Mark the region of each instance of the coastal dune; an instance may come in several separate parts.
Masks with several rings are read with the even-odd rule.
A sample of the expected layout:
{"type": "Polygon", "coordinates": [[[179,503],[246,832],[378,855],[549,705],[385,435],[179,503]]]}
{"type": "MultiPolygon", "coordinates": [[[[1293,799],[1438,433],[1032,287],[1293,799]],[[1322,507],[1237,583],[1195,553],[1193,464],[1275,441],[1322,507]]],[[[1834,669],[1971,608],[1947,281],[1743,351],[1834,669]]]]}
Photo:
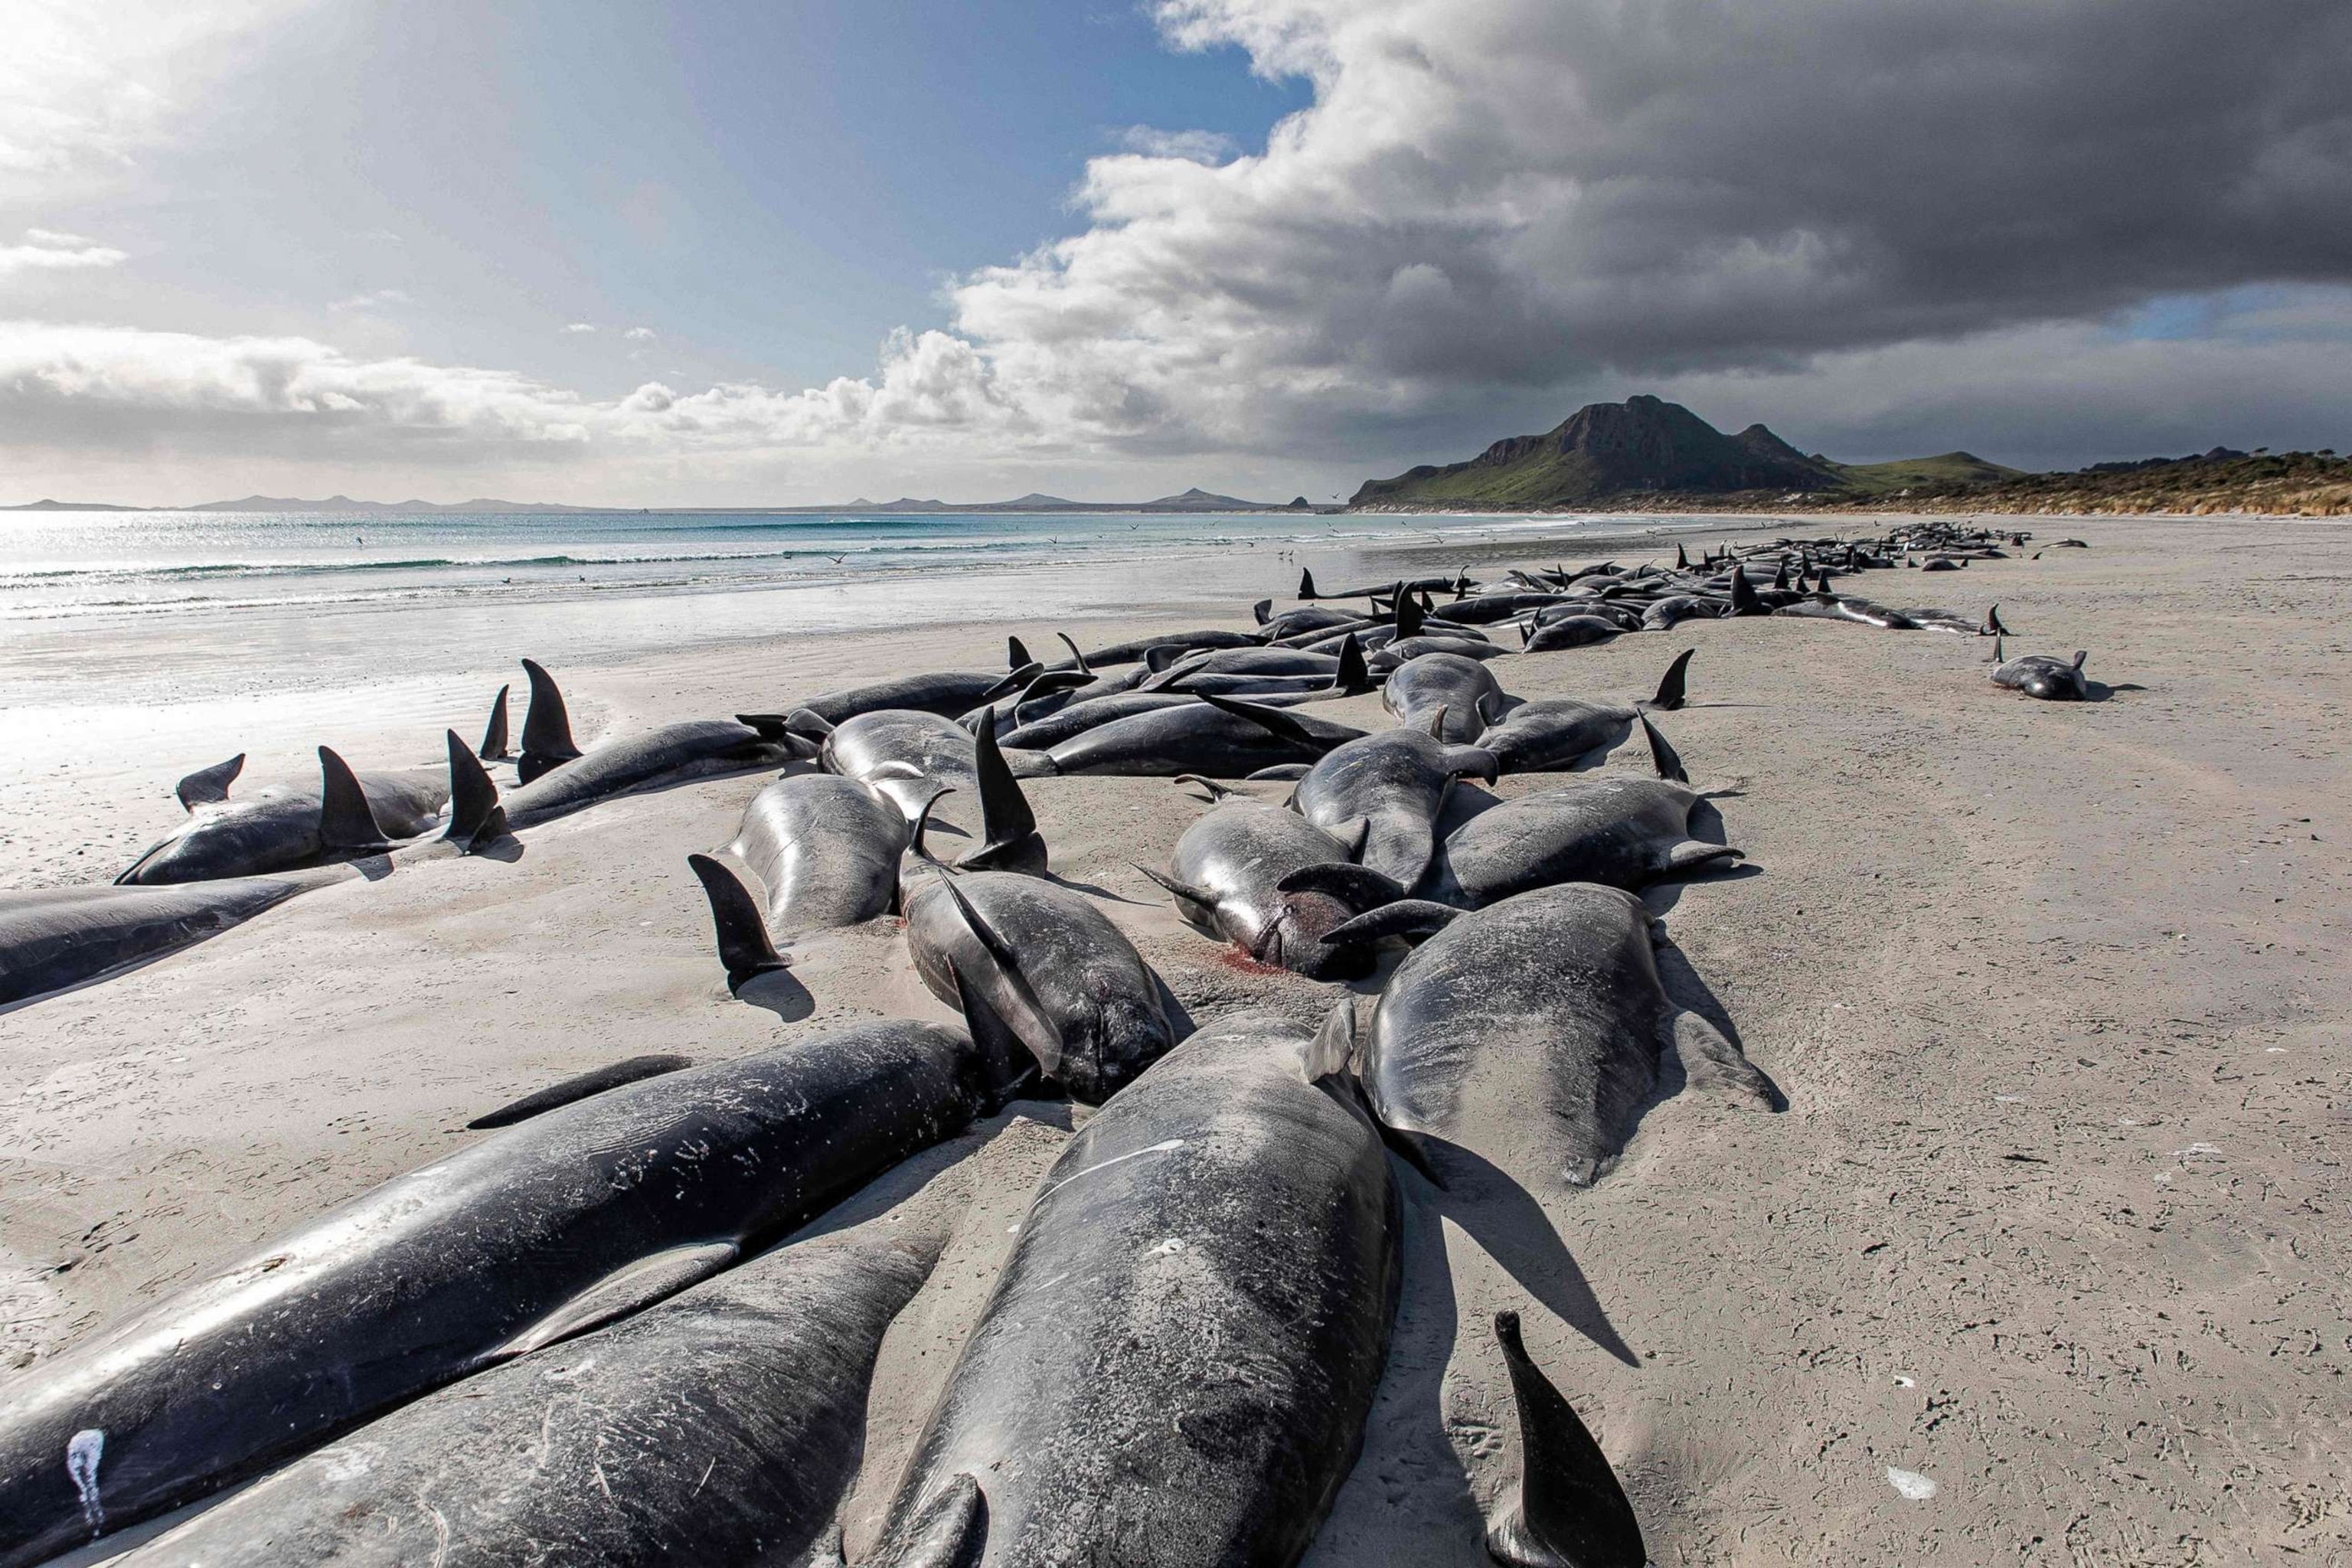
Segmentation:
{"type": "MultiPolygon", "coordinates": [[[[1748,859],[1740,873],[1653,889],[1669,989],[1734,1038],[1786,1101],[1765,1115],[1664,1089],[1616,1170],[1589,1190],[1471,1216],[1403,1165],[1405,1293],[1364,1448],[1308,1561],[1318,1566],[1483,1563],[1482,1518],[1517,1480],[1517,1430],[1491,1315],[1520,1311],[1529,1349],[1608,1451],[1658,1563],[2176,1562],[2344,1551],[2352,1534],[2342,1483],[2347,1195],[2338,1155],[2352,951],[2345,626],[2352,622],[2352,531],[2325,524],[2240,518],[2065,521],[2092,548],[1863,581],[1874,597],[1978,614],[1997,599],[2015,651],[2088,651],[2104,701],[2038,704],[1990,686],[1988,641],[1794,619],[1730,619],[1503,662],[1515,694],[1632,700],[1691,647],[1690,706],[1660,721],[1748,859]]],[[[338,881],[223,935],[115,978],[0,1014],[0,1380],[234,1253],[474,1139],[467,1120],[567,1075],[648,1052],[722,1060],[803,1034],[885,1016],[952,1019],[916,979],[891,920],[796,942],[791,972],[746,1003],[729,996],[688,854],[727,844],[765,771],[619,798],[524,833],[519,856],[435,858],[338,881]]],[[[1037,1181],[1086,1109],[1022,1101],[933,1163],[971,1165],[926,1199],[958,1207],[948,1254],[885,1344],[845,1538],[858,1561],[1037,1181]]],[[[1063,628],[1087,646],[1206,621],[1183,616],[785,637],[562,671],[578,737],[758,709],[886,673],[1000,666],[1008,628],[1040,648],[1063,628]]],[[[1257,966],[1189,930],[1146,877],[1204,806],[1168,780],[1084,777],[1025,782],[1055,869],[1128,933],[1196,1023],[1248,1006],[1319,1020],[1331,988],[1257,966]]],[[[168,764],[142,773],[128,743],[79,755],[0,847],[0,886],[109,875],[173,819],[168,764]]],[[[409,689],[381,721],[347,710],[335,744],[382,764],[430,759],[445,724],[472,739],[500,674],[409,689]]],[[[1583,551],[1525,539],[1478,547],[1472,569],[1583,551]]],[[[244,748],[232,728],[209,744],[174,722],[193,766],[244,748]]],[[[1368,729],[1386,721],[1369,695],[1313,710],[1368,729]]]]}

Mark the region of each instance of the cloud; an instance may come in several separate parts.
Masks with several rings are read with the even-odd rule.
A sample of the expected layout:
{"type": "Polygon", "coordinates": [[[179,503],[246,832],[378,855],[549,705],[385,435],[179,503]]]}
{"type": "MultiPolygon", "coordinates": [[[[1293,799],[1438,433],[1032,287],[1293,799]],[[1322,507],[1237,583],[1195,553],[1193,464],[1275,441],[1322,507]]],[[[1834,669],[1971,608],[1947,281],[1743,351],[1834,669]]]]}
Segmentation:
{"type": "Polygon", "coordinates": [[[412,296],[398,289],[386,288],[360,293],[331,303],[329,309],[335,311],[375,311],[390,307],[404,306],[413,303],[412,296]]]}
{"type": "Polygon", "coordinates": [[[626,340],[640,342],[653,342],[656,337],[656,333],[647,327],[636,326],[629,329],[623,334],[626,340]]]}
{"type": "Polygon", "coordinates": [[[1165,0],[1157,16],[1178,47],[1242,47],[1261,74],[1310,77],[1316,102],[1277,126],[1262,153],[1212,167],[1170,152],[1095,159],[1079,192],[1088,226],[1012,265],[975,272],[953,289],[954,322],[1013,397],[1075,438],[1134,449],[1278,449],[1452,431],[1538,394],[1609,378],[1796,370],[1816,356],[1997,333],[2034,322],[2094,321],[2151,298],[2268,281],[2352,280],[2352,109],[2331,82],[2352,50],[2352,11],[2329,0],[2271,0],[2261,21],[2195,0],[2147,0],[2125,29],[2097,0],[1900,0],[1860,10],[1840,0],[1727,8],[1696,0],[1165,0]]]}
{"type": "Polygon", "coordinates": [[[304,336],[222,338],[102,325],[66,325],[0,321],[0,447],[85,448],[123,445],[303,451],[373,460],[395,453],[418,462],[463,461],[566,447],[614,458],[828,448],[906,449],[985,436],[1014,441],[1027,430],[971,346],[944,333],[894,334],[873,379],[838,378],[825,387],[789,393],[742,382],[682,394],[653,382],[619,399],[597,400],[518,373],[400,358],[361,359],[304,336]]]}
{"type": "Polygon", "coordinates": [[[0,277],[21,271],[101,268],[118,266],[129,258],[125,252],[81,237],[38,228],[26,229],[24,243],[14,246],[0,246],[0,277]]]}
{"type": "Polygon", "coordinates": [[[1142,125],[1125,127],[1118,139],[1125,152],[1153,158],[1171,158],[1213,165],[1225,162],[1240,153],[1240,144],[1227,133],[1200,130],[1167,131],[1142,125]]]}
{"type": "Polygon", "coordinates": [[[587,322],[572,322],[564,325],[562,329],[563,332],[572,334],[593,334],[598,329],[594,324],[587,322]]]}
{"type": "Polygon", "coordinates": [[[119,166],[163,137],[174,117],[207,82],[247,53],[252,36],[310,0],[112,0],[101,6],[68,0],[16,0],[6,8],[7,47],[0,50],[0,180],[50,186],[60,177],[119,166]]]}

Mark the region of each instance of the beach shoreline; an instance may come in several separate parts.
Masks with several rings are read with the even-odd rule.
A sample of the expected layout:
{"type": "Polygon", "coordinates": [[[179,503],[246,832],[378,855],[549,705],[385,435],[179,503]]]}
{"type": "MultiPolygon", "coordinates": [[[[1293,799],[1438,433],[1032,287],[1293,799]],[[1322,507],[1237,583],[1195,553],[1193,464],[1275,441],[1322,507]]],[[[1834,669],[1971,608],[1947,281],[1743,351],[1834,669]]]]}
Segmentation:
{"type": "MultiPolygon", "coordinates": [[[[1315,1568],[1481,1565],[1478,1510],[1511,1485],[1517,1436],[1490,1314],[1525,1312],[1528,1344],[1617,1465],[1659,1563],[2193,1562],[2352,1546],[2337,1453],[2352,1244],[2326,1218],[2352,1198],[2333,1146],[2352,1092],[2347,773],[2343,627],[2352,622],[2352,533],[2282,521],[2064,519],[2090,549],[1859,580],[1872,598],[1978,615],[1998,599],[2016,652],[2085,649],[2108,700],[2043,705],[1990,686],[1988,640],[1775,617],[1706,623],[1507,662],[1517,694],[1630,699],[1691,647],[1690,707],[1660,719],[1752,868],[1651,892],[1676,998],[1716,1019],[1787,1099],[1780,1112],[1738,1111],[1690,1091],[1660,1099],[1613,1174],[1544,1205],[1558,1257],[1532,1273],[1533,1233],[1467,1229],[1408,1171],[1408,1287],[1366,1446],[1308,1562],[1315,1568]]],[[[887,920],[795,944],[807,1011],[782,1016],[729,997],[686,854],[725,845],[768,773],[743,773],[616,799],[526,832],[519,859],[445,858],[340,881],[162,962],[0,1015],[0,1379],[293,1223],[471,1141],[469,1117],[571,1073],[648,1051],[719,1059],[867,1017],[950,1017],[915,978],[887,920]]],[[[367,687],[233,690],[160,712],[58,710],[54,748],[16,776],[0,873],[19,887],[110,877],[178,812],[168,793],[179,771],[250,747],[257,775],[292,773],[319,741],[425,761],[451,724],[470,741],[508,664],[367,687]]],[[[1147,581],[1169,607],[1038,616],[1015,601],[965,621],[709,643],[560,662],[579,738],[761,708],[891,672],[1001,665],[1009,631],[1042,653],[1058,628],[1090,642],[1186,626],[1246,626],[1251,598],[1289,605],[1299,563],[1253,563],[1254,593],[1147,581]]],[[[1328,990],[1247,963],[1188,929],[1135,866],[1160,867],[1201,805],[1169,780],[1087,776],[1027,785],[1058,875],[1089,889],[1196,1020],[1250,1006],[1318,1017],[1328,990]]],[[[1024,1103],[991,1129],[1001,1181],[980,1182],[941,1270],[887,1342],[872,1397],[866,1472],[846,1517],[855,1561],[1003,1254],[1031,1183],[1085,1112],[1024,1103]]],[[[1605,554],[1583,534],[1402,547],[1371,579],[1605,554]]],[[[1729,528],[1649,540],[1654,555],[1732,535],[1729,528]]],[[[1376,696],[1317,708],[1369,727],[1376,696]]]]}

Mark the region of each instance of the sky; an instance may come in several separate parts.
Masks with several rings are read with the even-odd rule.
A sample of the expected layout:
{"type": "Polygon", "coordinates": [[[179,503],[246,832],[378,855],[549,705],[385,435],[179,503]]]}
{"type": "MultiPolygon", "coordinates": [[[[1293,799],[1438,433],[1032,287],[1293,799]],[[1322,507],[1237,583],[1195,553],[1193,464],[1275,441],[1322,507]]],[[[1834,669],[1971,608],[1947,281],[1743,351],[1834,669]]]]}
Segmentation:
{"type": "Polygon", "coordinates": [[[2231,445],[2352,448],[2352,11],[2336,0],[0,0],[0,496],[180,504],[250,493],[730,506],[919,497],[1137,499],[1194,485],[1256,499],[1341,498],[1360,481],[1551,426],[1585,402],[1657,392],[1730,430],[1759,419],[1804,449],[1858,462],[1957,448],[2035,468],[2231,445]]]}

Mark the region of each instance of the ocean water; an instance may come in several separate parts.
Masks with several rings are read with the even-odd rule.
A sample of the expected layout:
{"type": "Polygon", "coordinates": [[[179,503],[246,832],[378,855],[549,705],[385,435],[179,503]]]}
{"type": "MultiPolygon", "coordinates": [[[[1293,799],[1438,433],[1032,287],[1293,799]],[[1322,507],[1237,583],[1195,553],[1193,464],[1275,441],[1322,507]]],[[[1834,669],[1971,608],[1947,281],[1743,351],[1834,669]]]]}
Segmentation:
{"type": "Polygon", "coordinates": [[[0,513],[0,705],[181,700],[355,682],[394,665],[411,677],[509,665],[519,651],[580,663],[705,643],[875,626],[1093,615],[1199,605],[1229,616],[1256,596],[1287,597],[1306,563],[1328,584],[1448,545],[1486,550],[1518,534],[1575,532],[1580,520],[1237,514],[972,514],[930,516],[663,513],[447,516],[313,513],[0,513]]]}

